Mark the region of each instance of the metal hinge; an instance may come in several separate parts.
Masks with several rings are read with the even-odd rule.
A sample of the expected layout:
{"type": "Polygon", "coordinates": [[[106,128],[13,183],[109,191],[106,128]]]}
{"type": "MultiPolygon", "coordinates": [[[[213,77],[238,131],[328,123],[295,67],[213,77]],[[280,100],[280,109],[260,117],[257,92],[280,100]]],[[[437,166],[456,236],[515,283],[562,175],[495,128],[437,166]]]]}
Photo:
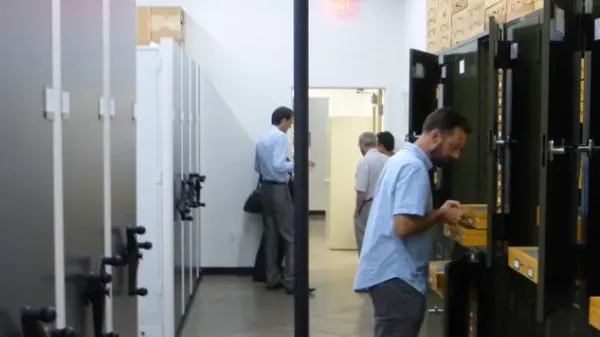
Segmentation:
{"type": "Polygon", "coordinates": [[[100,97],[99,100],[99,116],[103,118],[107,114],[110,118],[114,118],[115,114],[115,101],[111,98],[104,97],[100,97]]]}
{"type": "Polygon", "coordinates": [[[69,92],[63,91],[61,95],[58,94],[58,91],[52,88],[45,88],[45,109],[44,114],[45,118],[49,120],[53,120],[55,116],[58,112],[60,108],[60,113],[63,119],[68,119],[70,112],[70,97],[69,92]]]}

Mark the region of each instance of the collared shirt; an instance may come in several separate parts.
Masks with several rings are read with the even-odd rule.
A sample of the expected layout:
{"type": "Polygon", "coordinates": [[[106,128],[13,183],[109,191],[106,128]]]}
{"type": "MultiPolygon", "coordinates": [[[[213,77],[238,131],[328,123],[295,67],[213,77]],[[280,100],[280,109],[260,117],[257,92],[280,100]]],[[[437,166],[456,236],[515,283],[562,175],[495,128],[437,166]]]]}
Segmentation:
{"type": "Polygon", "coordinates": [[[365,193],[366,200],[373,199],[375,192],[375,188],[378,182],[380,174],[389,157],[375,149],[370,149],[359,161],[356,171],[355,178],[355,191],[365,193]]]}
{"type": "Polygon", "coordinates": [[[419,148],[413,144],[407,142],[402,150],[389,159],[382,172],[379,180],[368,221],[354,284],[354,291],[366,291],[370,288],[381,283],[394,278],[402,279],[414,288],[424,294],[426,290],[428,267],[431,251],[431,239],[428,231],[411,235],[404,238],[397,236],[394,231],[394,216],[402,214],[420,216],[424,216],[432,210],[432,199],[430,185],[429,171],[433,166],[428,156],[419,148]]]}
{"type": "Polygon", "coordinates": [[[261,136],[256,146],[255,161],[255,171],[261,175],[263,180],[278,182],[288,182],[290,173],[294,172],[294,164],[287,160],[288,139],[285,133],[280,130],[275,126],[271,126],[267,132],[261,136]]]}

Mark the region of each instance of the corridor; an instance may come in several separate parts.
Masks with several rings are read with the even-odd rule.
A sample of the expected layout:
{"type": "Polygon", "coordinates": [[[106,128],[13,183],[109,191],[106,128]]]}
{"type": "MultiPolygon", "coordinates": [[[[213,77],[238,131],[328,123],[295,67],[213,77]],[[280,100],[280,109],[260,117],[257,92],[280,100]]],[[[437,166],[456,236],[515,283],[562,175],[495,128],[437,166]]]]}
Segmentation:
{"type": "MultiPolygon", "coordinates": [[[[262,285],[253,283],[251,277],[221,276],[206,276],[200,285],[199,291],[189,317],[182,337],[293,337],[293,297],[287,296],[282,292],[267,292],[262,285]]],[[[357,259],[356,251],[329,251],[325,245],[325,223],[323,217],[317,218],[313,217],[310,224],[310,284],[317,289],[310,301],[310,315],[311,337],[372,337],[372,314],[370,300],[367,295],[358,295],[351,290],[357,259]]],[[[439,319],[427,319],[421,331],[421,337],[438,336],[435,332],[441,331],[439,319]]]]}

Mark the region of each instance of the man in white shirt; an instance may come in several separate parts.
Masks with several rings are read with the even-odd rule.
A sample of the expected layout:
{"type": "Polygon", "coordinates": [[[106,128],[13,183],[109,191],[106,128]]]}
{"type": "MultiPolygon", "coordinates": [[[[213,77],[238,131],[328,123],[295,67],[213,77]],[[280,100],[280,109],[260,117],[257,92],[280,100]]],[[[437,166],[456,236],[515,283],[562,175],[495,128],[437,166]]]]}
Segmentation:
{"type": "Polygon", "coordinates": [[[354,215],[355,233],[357,248],[360,255],[364,235],[371,205],[380,174],[389,157],[377,150],[378,140],[376,136],[373,132],[364,132],[359,137],[359,148],[363,156],[358,163],[356,171],[355,180],[356,201],[354,215]]]}

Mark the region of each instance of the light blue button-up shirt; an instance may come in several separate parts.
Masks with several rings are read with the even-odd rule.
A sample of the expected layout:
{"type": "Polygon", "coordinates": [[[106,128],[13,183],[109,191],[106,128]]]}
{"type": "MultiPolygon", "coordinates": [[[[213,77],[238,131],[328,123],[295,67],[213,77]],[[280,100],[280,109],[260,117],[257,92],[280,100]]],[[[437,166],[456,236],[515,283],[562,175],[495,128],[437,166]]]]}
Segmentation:
{"type": "Polygon", "coordinates": [[[403,148],[389,159],[382,172],[379,179],[367,224],[361,254],[354,284],[354,291],[365,291],[374,286],[391,279],[398,278],[406,282],[421,293],[425,294],[427,286],[428,267],[431,251],[431,239],[428,231],[401,238],[394,233],[394,215],[404,214],[409,215],[424,216],[432,210],[432,201],[429,172],[433,165],[428,156],[414,144],[406,143],[403,148]]]}
{"type": "Polygon", "coordinates": [[[279,182],[285,182],[289,181],[289,174],[294,172],[294,163],[287,161],[288,139],[285,133],[280,130],[275,126],[271,126],[267,132],[261,136],[256,146],[255,163],[255,171],[261,175],[263,180],[279,182]]]}

